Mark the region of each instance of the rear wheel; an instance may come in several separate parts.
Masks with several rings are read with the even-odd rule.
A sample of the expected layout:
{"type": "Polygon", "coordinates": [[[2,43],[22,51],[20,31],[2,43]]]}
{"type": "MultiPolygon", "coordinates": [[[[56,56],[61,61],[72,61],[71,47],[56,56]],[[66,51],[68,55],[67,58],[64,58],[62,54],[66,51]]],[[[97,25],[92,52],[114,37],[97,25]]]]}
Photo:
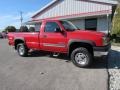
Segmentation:
{"type": "Polygon", "coordinates": [[[71,54],[71,59],[74,65],[78,66],[79,67],[83,67],[81,68],[87,67],[91,64],[92,60],[92,54],[90,53],[89,52],[86,48],[82,47],[78,48],[77,48],[74,50],[73,51],[71,54]]]}
{"type": "Polygon", "coordinates": [[[24,57],[28,55],[28,50],[26,46],[25,47],[24,43],[21,43],[17,45],[17,51],[20,56],[24,57]]]}

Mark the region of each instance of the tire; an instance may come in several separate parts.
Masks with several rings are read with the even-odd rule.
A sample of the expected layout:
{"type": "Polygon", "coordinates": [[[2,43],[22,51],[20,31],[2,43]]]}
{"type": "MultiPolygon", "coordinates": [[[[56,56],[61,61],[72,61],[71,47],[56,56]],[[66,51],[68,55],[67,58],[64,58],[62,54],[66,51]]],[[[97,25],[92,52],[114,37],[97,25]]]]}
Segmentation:
{"type": "Polygon", "coordinates": [[[85,68],[91,65],[93,56],[92,57],[92,53],[91,55],[90,53],[86,48],[82,47],[78,48],[77,48],[74,50],[73,51],[71,54],[71,60],[75,66],[83,68],[85,68]]]}
{"type": "Polygon", "coordinates": [[[25,57],[28,55],[28,49],[24,43],[21,43],[17,45],[17,51],[20,56],[25,57]]]}

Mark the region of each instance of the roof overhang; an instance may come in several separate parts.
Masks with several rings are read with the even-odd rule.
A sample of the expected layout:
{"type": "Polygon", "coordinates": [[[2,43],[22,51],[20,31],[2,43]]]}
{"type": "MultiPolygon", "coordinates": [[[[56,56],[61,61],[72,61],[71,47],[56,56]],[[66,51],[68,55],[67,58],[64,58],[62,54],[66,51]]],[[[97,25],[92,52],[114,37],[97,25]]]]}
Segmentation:
{"type": "MultiPolygon", "coordinates": [[[[117,5],[118,2],[117,1],[109,0],[77,0],[80,1],[84,1],[98,3],[110,5],[114,5],[112,6],[117,5]]],[[[48,4],[36,12],[35,13],[32,17],[33,18],[43,11],[51,6],[56,3],[61,1],[63,0],[54,0],[48,4]]]]}
{"type": "Polygon", "coordinates": [[[31,20],[33,21],[28,21],[22,24],[25,25],[34,25],[42,22],[42,20],[31,20]]]}
{"type": "Polygon", "coordinates": [[[49,3],[45,6],[39,10],[35,12],[35,14],[31,17],[33,18],[41,12],[55,3],[59,1],[60,0],[53,0],[53,1],[49,3]]]}
{"type": "Polygon", "coordinates": [[[43,19],[32,19],[32,21],[26,22],[30,24],[31,23],[38,23],[42,21],[43,20],[62,20],[67,19],[67,20],[71,19],[75,19],[80,18],[78,19],[82,18],[91,17],[96,17],[108,15],[108,14],[111,15],[112,11],[110,10],[104,10],[104,11],[90,12],[86,13],[82,13],[74,14],[63,16],[52,17],[43,19]]]}
{"type": "Polygon", "coordinates": [[[110,5],[117,5],[119,3],[117,1],[113,0],[84,0],[82,1],[86,1],[98,3],[110,5]]]}

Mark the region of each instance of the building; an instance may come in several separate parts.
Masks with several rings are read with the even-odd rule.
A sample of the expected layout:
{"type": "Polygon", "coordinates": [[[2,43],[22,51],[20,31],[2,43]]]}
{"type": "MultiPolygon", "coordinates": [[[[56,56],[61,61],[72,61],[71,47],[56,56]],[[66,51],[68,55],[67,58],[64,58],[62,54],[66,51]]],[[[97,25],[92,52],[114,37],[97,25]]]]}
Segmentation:
{"type": "MultiPolygon", "coordinates": [[[[112,18],[113,17],[117,2],[108,0],[54,0],[47,5],[41,9],[36,12],[32,17],[32,21],[35,22],[36,20],[49,19],[59,19],[72,21],[75,25],[81,29],[91,30],[96,31],[96,30],[98,31],[107,33],[110,28],[111,24],[112,18]]],[[[36,27],[37,29],[40,25],[36,23],[36,27]]]]}

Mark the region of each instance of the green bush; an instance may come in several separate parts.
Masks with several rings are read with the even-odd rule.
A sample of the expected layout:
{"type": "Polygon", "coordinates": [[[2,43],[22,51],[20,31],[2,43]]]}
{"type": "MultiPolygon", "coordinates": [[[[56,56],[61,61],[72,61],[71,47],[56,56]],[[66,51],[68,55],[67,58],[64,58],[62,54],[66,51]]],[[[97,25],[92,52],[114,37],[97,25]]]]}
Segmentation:
{"type": "Polygon", "coordinates": [[[111,37],[112,42],[116,43],[120,43],[120,36],[118,36],[115,34],[114,33],[111,37]]]}
{"type": "Polygon", "coordinates": [[[16,28],[13,26],[9,26],[5,28],[5,32],[16,32],[16,28]]]}

